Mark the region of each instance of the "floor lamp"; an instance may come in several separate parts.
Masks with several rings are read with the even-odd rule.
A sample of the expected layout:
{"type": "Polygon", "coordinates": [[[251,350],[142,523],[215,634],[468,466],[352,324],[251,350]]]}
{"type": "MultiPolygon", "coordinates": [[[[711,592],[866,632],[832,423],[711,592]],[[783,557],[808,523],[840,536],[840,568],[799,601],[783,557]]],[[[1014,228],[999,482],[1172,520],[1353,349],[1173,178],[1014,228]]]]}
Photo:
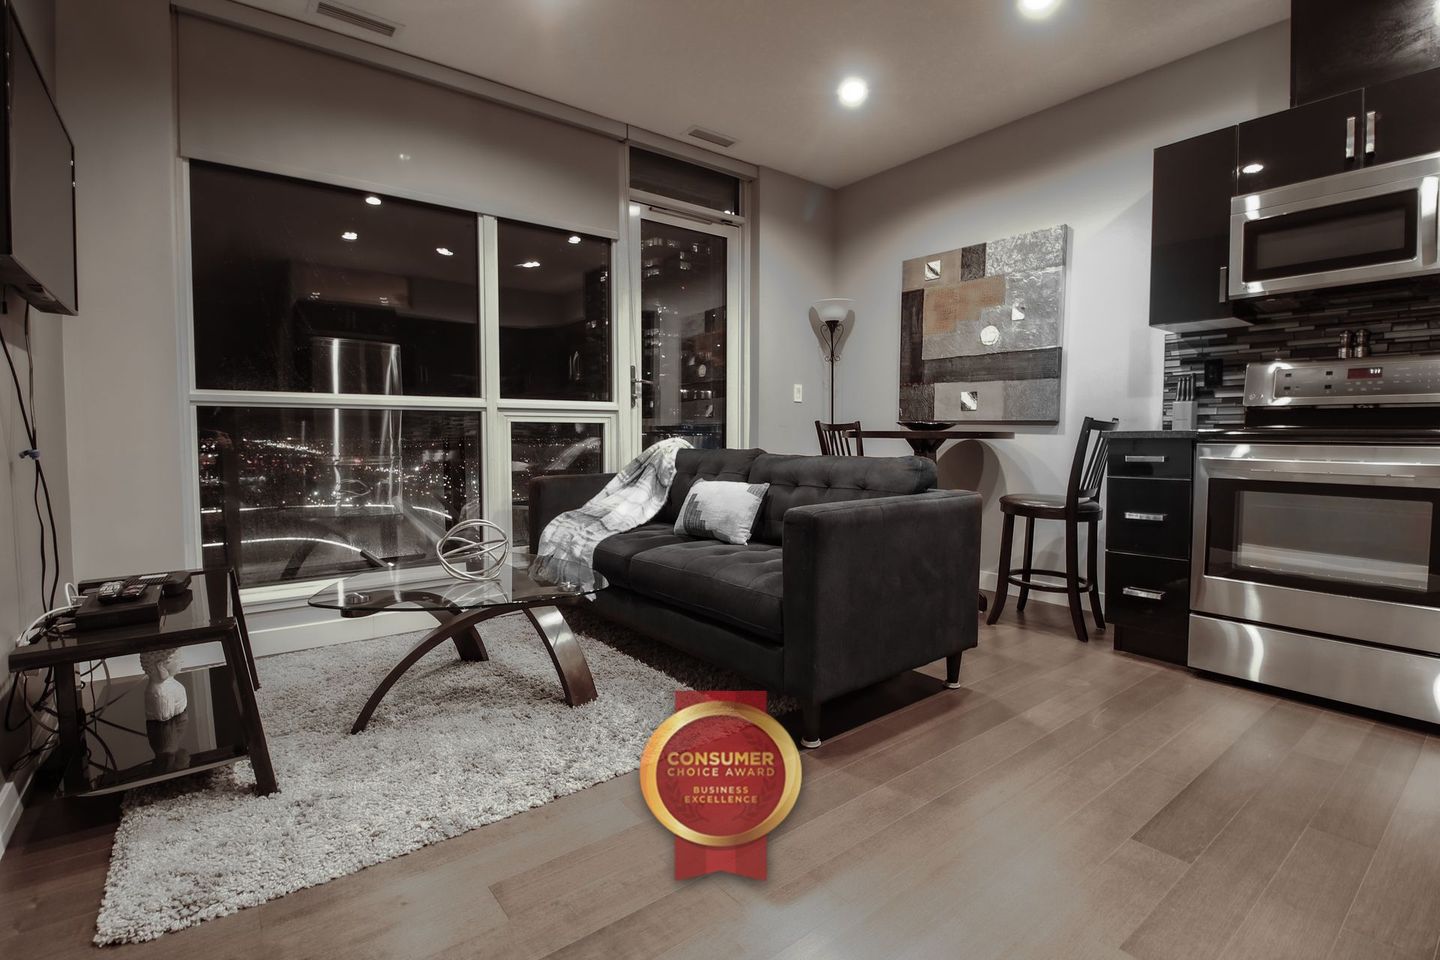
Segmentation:
{"type": "Polygon", "coordinates": [[[817,300],[810,309],[811,324],[823,338],[826,360],[830,366],[829,401],[829,423],[835,423],[835,365],[839,357],[839,348],[856,321],[852,300],[843,298],[817,300]]]}

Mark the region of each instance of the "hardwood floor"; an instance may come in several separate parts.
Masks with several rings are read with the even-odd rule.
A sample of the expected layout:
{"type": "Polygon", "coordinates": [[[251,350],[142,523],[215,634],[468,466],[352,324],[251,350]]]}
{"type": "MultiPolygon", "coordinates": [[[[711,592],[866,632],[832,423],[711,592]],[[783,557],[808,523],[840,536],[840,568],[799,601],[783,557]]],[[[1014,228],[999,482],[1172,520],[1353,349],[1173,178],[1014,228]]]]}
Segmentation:
{"type": "MultiPolygon", "coordinates": [[[[672,880],[671,839],[647,814],[632,774],[359,873],[141,945],[105,949],[114,958],[473,958],[929,958],[1088,958],[1094,960],[1251,960],[1278,958],[1438,960],[1440,940],[1440,742],[1433,735],[1214,680],[1112,651],[1107,633],[1077,644],[1062,609],[1034,603],[1023,623],[1008,615],[965,657],[962,690],[941,693],[845,734],[804,755],[805,782],[796,811],[771,839],[768,883],[718,876],[682,884],[672,880]]],[[[47,803],[30,812],[0,866],[0,957],[45,958],[101,956],[89,942],[105,876],[116,805],[47,803]]]]}

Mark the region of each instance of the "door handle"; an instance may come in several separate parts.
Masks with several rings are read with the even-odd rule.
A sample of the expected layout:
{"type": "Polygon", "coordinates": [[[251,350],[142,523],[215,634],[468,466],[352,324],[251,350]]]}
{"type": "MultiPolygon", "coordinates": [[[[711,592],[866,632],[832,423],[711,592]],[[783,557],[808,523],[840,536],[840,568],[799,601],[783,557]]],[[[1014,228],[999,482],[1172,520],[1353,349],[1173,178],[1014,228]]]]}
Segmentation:
{"type": "Polygon", "coordinates": [[[1352,115],[1346,118],[1345,159],[1355,159],[1356,117],[1352,115]]]}
{"type": "Polygon", "coordinates": [[[636,407],[641,397],[643,385],[653,385],[653,381],[639,377],[637,368],[634,364],[630,366],[631,390],[631,404],[632,408],[636,407]]]}
{"type": "Polygon", "coordinates": [[[1124,519],[1133,521],[1154,522],[1160,523],[1165,521],[1168,515],[1164,513],[1142,512],[1127,511],[1123,513],[1124,519]]]}
{"type": "Polygon", "coordinates": [[[1130,597],[1154,601],[1159,601],[1163,600],[1165,593],[1161,591],[1131,586],[1127,586],[1122,589],[1122,594],[1130,597]]]}
{"type": "Polygon", "coordinates": [[[1127,455],[1123,458],[1125,463],[1165,463],[1168,458],[1164,455],[1127,455]]]}
{"type": "Polygon", "coordinates": [[[1376,148],[1376,140],[1378,113],[1372,110],[1366,112],[1365,119],[1365,146],[1364,150],[1367,157],[1374,155],[1376,148]]]}

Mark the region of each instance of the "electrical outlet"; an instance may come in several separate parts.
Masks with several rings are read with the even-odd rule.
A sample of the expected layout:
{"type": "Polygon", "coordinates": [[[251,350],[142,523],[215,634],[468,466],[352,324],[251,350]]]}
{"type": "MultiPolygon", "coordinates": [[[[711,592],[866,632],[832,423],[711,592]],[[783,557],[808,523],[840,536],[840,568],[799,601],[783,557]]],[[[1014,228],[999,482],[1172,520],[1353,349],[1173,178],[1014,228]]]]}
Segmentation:
{"type": "Polygon", "coordinates": [[[795,403],[799,403],[803,402],[803,385],[799,383],[793,384],[793,400],[795,403]]]}

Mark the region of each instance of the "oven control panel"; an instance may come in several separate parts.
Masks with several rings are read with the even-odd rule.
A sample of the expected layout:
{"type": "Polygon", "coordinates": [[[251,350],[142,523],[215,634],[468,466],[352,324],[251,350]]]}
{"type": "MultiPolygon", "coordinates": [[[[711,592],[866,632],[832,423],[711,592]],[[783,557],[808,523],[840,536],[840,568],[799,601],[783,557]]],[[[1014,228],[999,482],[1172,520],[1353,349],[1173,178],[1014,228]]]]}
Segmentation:
{"type": "Polygon", "coordinates": [[[1440,404],[1440,356],[1368,358],[1345,360],[1280,360],[1247,364],[1244,405],[1249,407],[1356,404],[1440,404]]]}

